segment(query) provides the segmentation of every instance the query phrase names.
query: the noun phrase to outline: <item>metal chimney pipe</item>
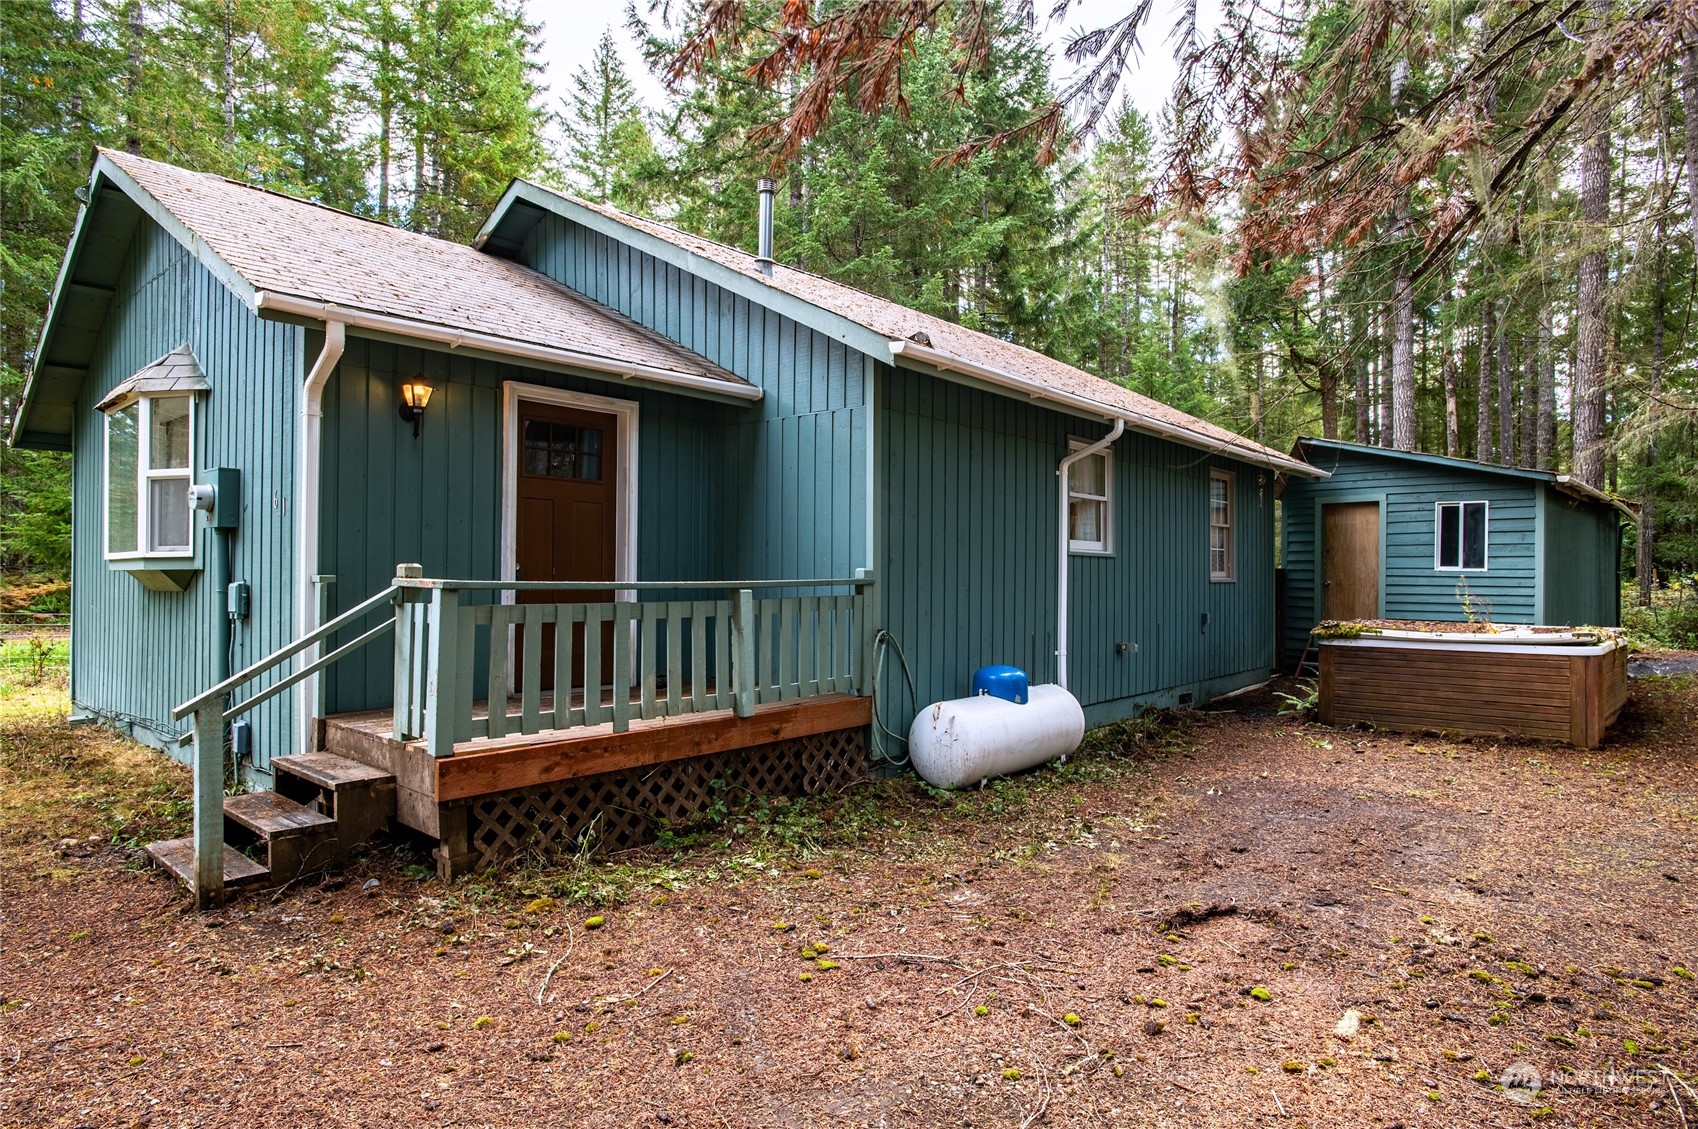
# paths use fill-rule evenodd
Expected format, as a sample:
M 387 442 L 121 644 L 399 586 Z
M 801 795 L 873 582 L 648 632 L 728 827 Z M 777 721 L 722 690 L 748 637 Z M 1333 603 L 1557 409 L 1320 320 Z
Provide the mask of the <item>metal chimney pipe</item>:
M 771 277 L 774 265 L 773 252 L 774 201 L 776 185 L 772 177 L 761 177 L 756 184 L 759 196 L 759 209 L 757 266 L 764 275 Z

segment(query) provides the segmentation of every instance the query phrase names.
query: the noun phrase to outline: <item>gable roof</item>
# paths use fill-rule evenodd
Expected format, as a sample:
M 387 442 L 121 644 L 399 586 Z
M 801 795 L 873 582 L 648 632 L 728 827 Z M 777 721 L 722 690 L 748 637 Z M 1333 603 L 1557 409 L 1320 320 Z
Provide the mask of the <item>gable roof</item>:
M 357 331 L 424 340 L 527 361 L 550 360 L 755 400 L 762 392 L 750 383 L 625 316 L 526 267 L 450 242 L 217 176 L 105 149 L 99 150 L 84 207 L 54 295 L 12 440 L 49 445 L 56 435 L 69 436 L 70 412 L 116 280 L 117 262 L 81 263 L 92 233 L 109 259 L 121 258 L 141 214 L 160 224 L 255 312 L 344 320 Z
M 1635 517 L 1634 504 L 1565 475 L 1530 468 L 1484 463 L 1478 461 L 1321 438 L 1299 437 L 1293 449 L 1293 454 L 1323 467 L 1327 462 L 1324 456 L 1318 458 L 1308 452 L 1315 449 L 1334 452 L 1329 469 L 1337 468 L 1338 456 L 1346 454 L 1426 465 L 1455 472 L 1519 479 L 1544 483 L 1561 492 L 1588 502 L 1600 503 L 1616 509 L 1631 518 Z
M 861 331 L 857 338 L 843 337 L 859 347 L 887 351 L 892 360 L 951 371 L 995 386 L 999 391 L 1048 400 L 1071 409 L 1124 420 L 1130 428 L 1169 437 L 1190 446 L 1301 475 L 1324 478 L 1324 473 L 1283 453 L 1041 353 L 808 272 L 778 264 L 766 275 L 753 254 L 669 226 L 521 180 L 513 183 L 473 244 L 502 255 L 516 252 L 524 228 L 549 210 L 625 242 L 636 242 L 685 268 L 807 323 L 810 309 Z

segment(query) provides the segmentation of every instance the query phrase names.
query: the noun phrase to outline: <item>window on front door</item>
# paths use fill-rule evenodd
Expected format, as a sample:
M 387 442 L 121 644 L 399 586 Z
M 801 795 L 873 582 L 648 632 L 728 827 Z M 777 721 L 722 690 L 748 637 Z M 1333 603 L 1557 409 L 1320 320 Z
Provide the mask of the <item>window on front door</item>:
M 527 418 L 524 425 L 524 470 L 526 474 L 578 481 L 599 482 L 603 477 L 603 432 L 602 428 Z

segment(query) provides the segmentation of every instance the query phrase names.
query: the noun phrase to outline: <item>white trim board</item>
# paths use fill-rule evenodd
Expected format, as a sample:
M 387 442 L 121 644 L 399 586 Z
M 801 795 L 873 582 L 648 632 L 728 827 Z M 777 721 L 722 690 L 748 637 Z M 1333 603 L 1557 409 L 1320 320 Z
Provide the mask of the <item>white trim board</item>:
M 615 580 L 637 580 L 637 530 L 639 405 L 635 401 L 583 393 L 565 389 L 507 381 L 503 385 L 503 447 L 500 570 L 503 581 L 516 580 L 517 488 L 519 461 L 519 404 L 521 400 L 610 414 L 616 418 L 618 451 L 616 463 Z M 615 598 L 622 601 L 635 599 L 632 590 L 620 590 Z M 504 590 L 501 602 L 514 603 L 514 591 Z

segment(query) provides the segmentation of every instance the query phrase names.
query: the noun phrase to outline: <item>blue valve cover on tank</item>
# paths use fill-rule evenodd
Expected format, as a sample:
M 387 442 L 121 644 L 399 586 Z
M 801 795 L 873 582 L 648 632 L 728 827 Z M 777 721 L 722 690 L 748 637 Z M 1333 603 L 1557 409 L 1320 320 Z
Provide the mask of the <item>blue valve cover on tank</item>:
M 1008 665 L 990 665 L 979 668 L 974 674 L 972 681 L 972 696 L 989 695 L 1018 704 L 1026 704 L 1029 700 L 1028 676 L 1022 670 Z

